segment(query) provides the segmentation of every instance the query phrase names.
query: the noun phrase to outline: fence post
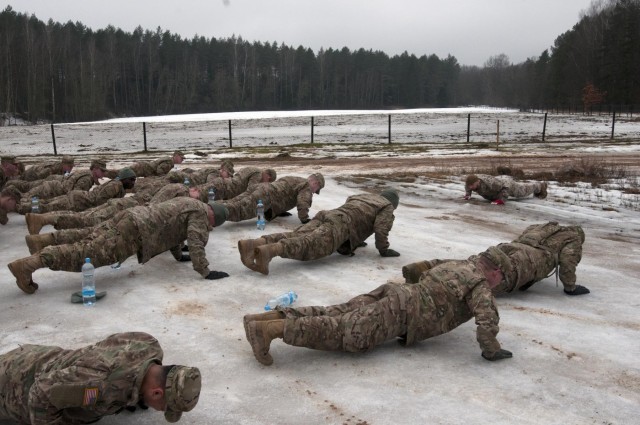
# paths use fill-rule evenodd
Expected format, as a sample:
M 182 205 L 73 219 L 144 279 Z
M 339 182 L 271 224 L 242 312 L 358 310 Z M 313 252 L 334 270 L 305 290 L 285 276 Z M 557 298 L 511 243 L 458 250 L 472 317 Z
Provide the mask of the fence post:
M 388 143 L 391 144 L 391 116 L 389 113 L 388 118 Z
M 57 151 L 55 135 L 54 128 L 54 124 L 51 124 L 51 131 L 53 146 L 54 151 L 54 155 L 57 155 Z
M 469 143 L 470 137 L 470 113 L 468 114 L 467 127 L 467 143 Z
M 499 150 L 499 142 L 500 124 L 500 120 L 497 120 L 497 129 L 496 146 L 496 150 Z
M 143 122 L 143 138 L 144 148 L 144 152 L 147 152 L 147 141 L 146 126 L 146 122 Z
M 615 127 L 616 111 L 614 107 L 613 114 L 612 123 L 611 136 L 611 140 L 615 139 L 614 138 L 614 129 Z
M 311 116 L 311 144 L 315 143 L 314 142 L 314 118 L 315 117 Z
M 542 142 L 546 141 L 545 140 L 546 127 L 547 121 L 547 113 L 545 113 L 544 118 L 544 122 L 542 136 Z
M 228 124 L 229 138 L 229 147 L 232 148 L 232 131 L 231 120 L 228 120 Z

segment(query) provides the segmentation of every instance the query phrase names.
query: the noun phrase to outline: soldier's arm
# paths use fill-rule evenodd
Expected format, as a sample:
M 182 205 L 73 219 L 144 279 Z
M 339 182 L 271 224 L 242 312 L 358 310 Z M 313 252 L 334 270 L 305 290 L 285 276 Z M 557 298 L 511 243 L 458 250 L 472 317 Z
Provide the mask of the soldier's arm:
M 390 245 L 388 238 L 389 233 L 393 225 L 394 219 L 393 211 L 394 211 L 392 204 L 380 210 L 376 217 L 374 223 L 375 242 L 376 248 L 380 251 L 388 249 Z
M 310 189 L 307 187 L 300 191 L 297 196 L 297 206 L 298 216 L 301 222 L 304 223 L 308 222 L 310 219 L 309 214 L 309 210 L 311 206 L 312 202 L 312 194 Z
M 206 257 L 205 247 L 208 241 L 209 234 L 208 227 L 208 219 L 206 214 L 198 214 L 194 212 L 189 218 L 187 232 L 187 239 L 189 247 L 189 254 L 191 258 L 193 269 L 205 277 L 209 274 L 209 263 Z
M 496 337 L 499 331 L 499 315 L 496 307 L 494 298 L 488 286 L 483 283 L 478 283 L 472 290 L 467 300 L 468 305 L 475 318 L 475 322 L 477 326 L 477 340 L 484 356 L 490 358 L 500 351 L 501 347 Z

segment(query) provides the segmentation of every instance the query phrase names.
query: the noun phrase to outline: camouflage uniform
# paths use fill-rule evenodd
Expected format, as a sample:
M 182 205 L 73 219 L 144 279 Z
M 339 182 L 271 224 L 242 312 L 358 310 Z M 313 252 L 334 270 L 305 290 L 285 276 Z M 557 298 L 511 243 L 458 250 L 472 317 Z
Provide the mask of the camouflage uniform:
M 31 197 L 36 196 L 42 199 L 47 199 L 63 195 L 73 190 L 89 191 L 95 182 L 90 171 L 80 171 L 72 173 L 67 176 L 60 176 L 60 179 L 45 180 L 39 185 L 31 189 L 23 195 L 30 203 Z
M 62 162 L 58 161 L 52 161 L 33 165 L 26 169 L 24 173 L 20 176 L 22 180 L 31 181 L 43 179 L 53 174 L 62 175 L 64 174 L 63 166 Z
M 480 184 L 476 191 L 482 197 L 490 201 L 500 200 L 505 201 L 510 197 L 515 198 L 523 198 L 540 193 L 542 186 L 541 182 L 524 183 L 515 181 L 509 176 L 502 175 L 500 176 L 478 175 Z M 472 190 L 467 186 L 465 196 L 471 196 Z
M 281 257 L 305 261 L 318 259 L 329 255 L 336 250 L 343 255 L 352 255 L 356 248 L 362 244 L 371 234 L 375 233 L 376 247 L 379 251 L 389 249 L 388 235 L 393 225 L 394 219 L 394 206 L 385 198 L 377 194 L 361 194 L 348 197 L 344 205 L 336 209 L 327 211 L 321 211 L 316 214 L 313 220 L 299 227 L 292 232 L 274 234 L 262 236 L 268 244 L 278 242 L 284 246 L 284 251 Z
M 256 205 L 259 198 L 263 201 L 265 209 L 265 218 L 270 221 L 280 214 L 289 210 L 297 206 L 298 214 L 299 219 L 303 222 L 309 221 L 309 217 L 308 213 L 312 203 L 312 193 L 307 178 L 287 176 L 272 183 L 262 183 L 254 185 L 253 190 L 244 193 L 228 201 L 222 202 L 229 210 L 229 215 L 227 220 L 237 222 L 250 219 L 256 217 Z
M 490 358 L 502 348 L 497 340 L 499 317 L 493 296 L 484 276 L 473 261 L 463 261 L 454 266 L 442 265 L 434 268 L 423 275 L 417 284 L 384 284 L 368 294 L 360 295 L 343 304 L 326 307 L 281 308 L 285 315 L 283 341 L 290 345 L 326 350 L 338 350 L 352 352 L 368 351 L 388 340 L 398 337 L 407 345 L 448 332 L 475 317 L 477 328 L 477 340 L 484 354 Z
M 51 181 L 63 181 L 64 177 L 63 175 L 51 175 L 43 179 L 31 181 L 28 181 L 20 179 L 13 179 L 8 181 L 7 186 L 11 185 L 18 189 L 22 193 L 28 192 L 33 189 L 41 185 L 46 182 Z
M 244 167 L 229 180 L 225 180 L 225 185 L 224 198 L 220 199 L 232 199 L 240 195 L 246 191 L 250 191 L 258 184 L 262 182 L 262 177 L 263 169 L 255 167 Z
M 142 161 L 134 163 L 130 167 L 135 173 L 137 177 L 162 176 L 166 175 L 174 166 L 173 157 L 165 157 L 152 161 Z
M 121 180 L 112 180 L 108 182 L 100 185 L 91 191 L 73 190 L 66 194 L 47 200 L 40 201 L 40 206 L 41 212 L 49 212 L 54 211 L 67 210 L 79 212 L 102 204 L 113 198 L 123 198 L 125 193 Z M 17 212 L 24 214 L 30 211 L 31 206 L 22 202 Z
M 66 231 L 65 236 L 71 238 L 74 233 L 77 239 L 68 244 L 47 247 L 41 250 L 40 254 L 44 265 L 53 270 L 80 271 L 84 258 L 90 257 L 95 268 L 124 261 L 130 256 L 137 254 L 138 262 L 144 264 L 155 256 L 169 250 L 177 261 L 182 257 L 181 249 L 182 243 L 187 240 L 193 268 L 204 277 L 209 274 L 208 263 L 205 250 L 211 228 L 208 219 L 208 205 L 202 202 L 188 197 L 181 197 L 147 207 L 141 206 L 127 209 L 118 213 L 109 220 L 95 227 Z
M 138 331 L 113 335 L 93 345 L 74 350 L 63 349 L 55 346 L 24 345 L 0 356 L 0 419 L 9 419 L 25 424 L 84 424 L 94 422 L 105 416 L 119 413 L 125 406 L 136 406 L 139 400 L 143 378 L 152 363 L 162 364 L 163 351 L 156 339 L 150 335 Z

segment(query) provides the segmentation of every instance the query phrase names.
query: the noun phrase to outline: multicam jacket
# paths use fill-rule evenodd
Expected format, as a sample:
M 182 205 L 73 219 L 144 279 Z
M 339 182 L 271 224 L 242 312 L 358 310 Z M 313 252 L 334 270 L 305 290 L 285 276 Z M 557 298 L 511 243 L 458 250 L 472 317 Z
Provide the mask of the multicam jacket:
M 73 190 L 89 191 L 94 183 L 93 178 L 90 171 L 85 171 L 72 172 L 67 176 L 60 176 L 60 179 L 45 180 L 39 185 L 33 188 L 22 196 L 29 198 L 29 201 L 33 196 L 37 196 L 42 199 L 46 199 L 51 198 L 65 194 Z
M 164 352 L 155 338 L 145 333 L 130 332 L 112 335 L 97 343 L 80 349 L 70 350 L 54 346 L 24 345 L 0 356 L 0 419 L 11 419 L 20 423 L 36 425 L 51 424 L 83 424 L 95 422 L 104 416 L 119 413 L 125 406 L 135 406 L 139 401 L 141 384 L 148 368 L 153 363 L 161 364 Z
M 165 157 L 152 161 L 143 161 L 137 162 L 131 165 L 131 167 L 135 173 L 137 178 L 138 177 L 161 176 L 165 175 L 172 169 L 174 165 L 172 157 Z
M 509 195 L 507 186 L 504 181 L 489 175 L 478 175 L 480 184 L 476 190 L 477 194 L 490 201 L 501 200 L 507 200 Z M 472 192 L 471 188 L 465 187 L 465 196 L 471 196 Z
M 312 202 L 312 193 L 307 178 L 289 176 L 285 176 L 272 183 L 267 183 L 255 185 L 254 188 L 264 187 L 264 192 L 261 196 L 265 206 L 265 218 L 270 221 L 282 213 L 296 207 L 298 211 L 298 217 L 303 223 L 309 219 L 309 212 Z M 258 199 L 254 195 L 254 206 Z
M 33 165 L 26 169 L 24 173 L 20 177 L 22 180 L 31 181 L 43 179 L 53 174 L 64 174 L 62 167 L 62 163 L 59 161 L 52 161 Z

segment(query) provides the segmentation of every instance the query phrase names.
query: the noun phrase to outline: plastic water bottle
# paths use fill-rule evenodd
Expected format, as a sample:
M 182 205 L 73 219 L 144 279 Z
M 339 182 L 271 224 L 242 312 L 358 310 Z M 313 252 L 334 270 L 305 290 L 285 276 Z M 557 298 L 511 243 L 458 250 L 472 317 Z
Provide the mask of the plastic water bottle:
M 83 277 L 82 286 L 82 290 L 83 304 L 86 306 L 92 306 L 96 303 L 95 280 L 94 274 L 95 268 L 91 263 L 89 258 L 85 258 L 85 262 L 82 267 L 82 273 Z
M 40 209 L 39 200 L 38 196 L 33 196 L 31 200 L 31 212 L 34 213 L 40 213 Z
M 111 266 L 109 266 L 113 269 L 118 270 L 121 268 L 121 262 L 116 262 L 118 263 L 111 264 Z
M 293 304 L 297 299 L 297 295 L 294 291 L 290 291 L 283 294 L 274 299 L 268 301 L 264 308 L 267 312 L 275 309 L 278 306 L 284 307 Z
M 183 184 L 187 187 L 191 186 L 190 185 L 190 182 L 187 176 L 186 178 L 185 176 Z
M 208 190 L 208 201 L 213 201 L 215 200 L 216 192 L 215 187 L 211 186 Z
M 68 171 L 67 170 L 64 174 L 64 178 L 68 178 L 70 176 L 70 172 Z
M 264 213 L 264 205 L 261 199 L 259 199 L 257 205 L 257 229 L 260 230 L 264 230 L 266 225 L 266 223 Z

